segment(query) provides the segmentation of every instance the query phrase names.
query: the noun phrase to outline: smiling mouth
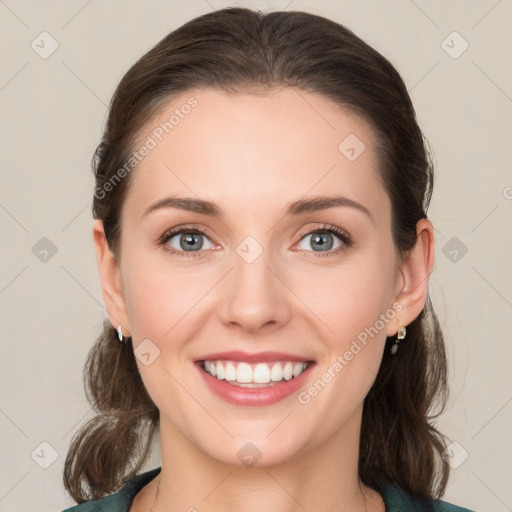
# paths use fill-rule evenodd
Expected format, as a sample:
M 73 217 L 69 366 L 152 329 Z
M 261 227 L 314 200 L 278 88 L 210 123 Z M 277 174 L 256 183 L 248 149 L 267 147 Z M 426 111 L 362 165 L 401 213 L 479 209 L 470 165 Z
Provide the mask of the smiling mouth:
M 211 361 L 203 360 L 196 362 L 202 370 L 218 380 L 224 380 L 228 383 L 234 386 L 249 388 L 254 388 L 271 387 L 294 379 L 300 375 L 310 366 L 315 363 L 312 361 L 296 362 L 286 361 L 267 363 L 249 363 L 236 361 L 222 360 Z

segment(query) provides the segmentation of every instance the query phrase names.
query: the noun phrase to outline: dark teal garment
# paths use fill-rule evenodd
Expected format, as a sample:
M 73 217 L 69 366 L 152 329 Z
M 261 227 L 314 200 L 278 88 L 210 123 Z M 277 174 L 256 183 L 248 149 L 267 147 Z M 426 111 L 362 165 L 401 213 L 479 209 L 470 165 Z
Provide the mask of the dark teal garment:
M 61 512 L 128 512 L 135 495 L 148 483 L 160 473 L 162 467 L 159 467 L 149 471 L 133 477 L 129 480 L 115 493 L 105 497 L 95 500 L 88 501 L 70 508 L 64 510 Z M 397 487 L 389 486 L 382 486 L 379 490 L 384 499 L 386 508 L 386 512 L 475 512 L 465 508 L 456 506 L 439 500 L 424 502 L 413 500 L 400 490 Z

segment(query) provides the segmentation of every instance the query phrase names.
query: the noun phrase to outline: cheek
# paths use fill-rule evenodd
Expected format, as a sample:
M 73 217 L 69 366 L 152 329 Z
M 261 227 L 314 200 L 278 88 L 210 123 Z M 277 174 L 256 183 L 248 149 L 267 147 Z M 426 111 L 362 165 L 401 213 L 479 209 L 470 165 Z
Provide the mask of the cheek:
M 162 266 L 161 262 L 155 265 L 151 259 L 141 255 L 138 259 L 135 254 L 134 257 L 125 260 L 125 266 L 124 275 L 129 276 L 123 287 L 132 334 L 135 340 L 140 340 L 146 338 L 154 339 L 157 344 L 172 337 L 174 331 L 181 328 L 183 320 L 187 320 L 194 315 L 193 311 L 194 305 L 203 294 L 204 282 L 200 278 L 191 280 L 189 275 L 170 265 Z
M 316 317 L 315 323 L 324 325 L 328 338 L 336 339 L 341 344 L 352 339 L 365 329 L 374 325 L 380 314 L 384 313 L 389 306 L 392 289 L 392 274 L 391 265 L 386 265 L 376 259 L 363 260 L 349 264 L 343 264 L 338 267 L 324 268 L 318 267 L 308 272 L 299 272 L 295 277 L 289 276 L 296 284 L 294 289 L 305 305 Z
M 388 267 L 376 258 L 372 261 L 368 258 L 364 263 L 351 265 L 327 272 L 322 276 L 304 275 L 301 279 L 301 290 L 297 294 L 310 290 L 306 304 L 315 314 L 319 337 L 323 344 L 323 351 L 316 379 L 309 388 L 303 389 L 299 399 L 300 403 L 310 406 L 321 414 L 323 424 L 328 431 L 333 432 L 360 407 L 376 378 L 381 363 L 386 336 L 386 327 L 389 322 L 394 322 L 395 314 L 389 303 L 392 293 L 391 283 L 393 274 L 391 263 Z

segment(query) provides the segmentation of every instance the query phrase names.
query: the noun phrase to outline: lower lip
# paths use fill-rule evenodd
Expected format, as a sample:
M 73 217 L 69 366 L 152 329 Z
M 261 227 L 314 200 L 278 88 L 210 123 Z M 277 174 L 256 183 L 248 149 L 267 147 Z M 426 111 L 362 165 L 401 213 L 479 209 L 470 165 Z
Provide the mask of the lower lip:
M 300 388 L 308 377 L 315 363 L 310 363 L 308 367 L 297 377 L 291 379 L 268 387 L 254 388 L 241 387 L 229 384 L 226 380 L 220 380 L 206 372 L 198 363 L 195 364 L 205 382 L 214 393 L 226 401 L 236 405 L 251 406 L 260 406 L 271 405 L 280 401 L 289 396 Z

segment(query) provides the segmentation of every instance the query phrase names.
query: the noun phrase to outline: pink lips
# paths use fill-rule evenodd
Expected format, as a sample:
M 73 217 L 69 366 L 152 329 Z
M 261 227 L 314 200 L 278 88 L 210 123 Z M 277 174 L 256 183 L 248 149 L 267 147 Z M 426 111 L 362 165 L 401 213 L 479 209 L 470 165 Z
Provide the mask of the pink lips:
M 283 381 L 268 387 L 252 388 L 241 387 L 233 385 L 224 380 L 220 380 L 206 372 L 200 362 L 203 359 L 196 361 L 195 365 L 204 381 L 212 392 L 224 400 L 235 405 L 248 406 L 264 406 L 274 404 L 289 396 L 301 388 L 308 378 L 315 363 L 311 362 L 303 372 L 298 376 L 287 381 Z M 229 360 L 251 362 L 260 362 L 283 361 L 281 360 L 291 361 L 306 362 L 307 360 L 302 358 L 292 357 L 288 354 L 270 353 L 266 353 L 271 360 L 264 361 L 261 357 L 262 353 L 249 359 L 245 353 L 243 359 L 240 356 L 240 352 L 227 352 L 220 354 L 212 354 L 205 356 L 205 360 Z

